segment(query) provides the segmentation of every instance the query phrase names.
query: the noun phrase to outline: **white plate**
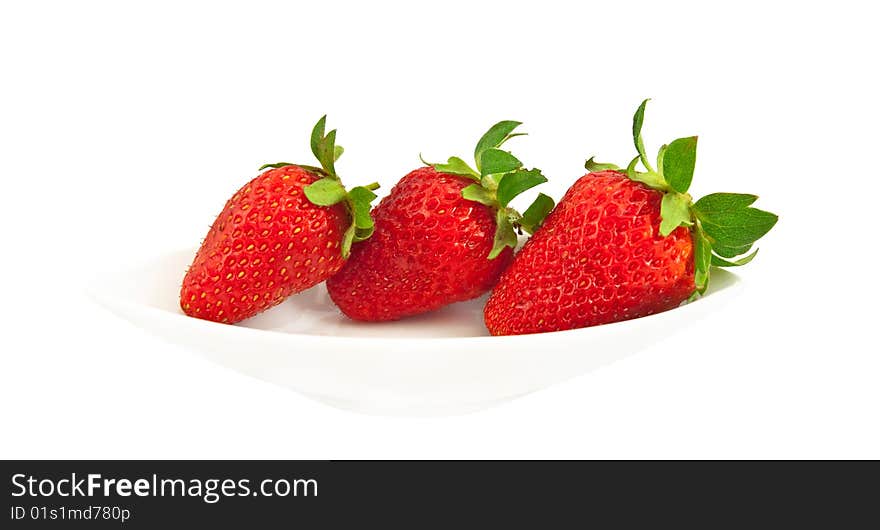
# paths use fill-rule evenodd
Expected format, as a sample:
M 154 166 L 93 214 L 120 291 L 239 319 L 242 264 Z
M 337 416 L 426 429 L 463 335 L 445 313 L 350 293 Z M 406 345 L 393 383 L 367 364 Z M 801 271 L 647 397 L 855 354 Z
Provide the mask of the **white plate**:
M 736 275 L 715 269 L 709 295 L 672 311 L 619 323 L 568 331 L 509 337 L 490 337 L 483 325 L 481 311 L 486 298 L 452 305 L 434 313 L 397 322 L 376 324 L 355 323 L 343 317 L 330 301 L 323 284 L 304 292 L 263 314 L 235 326 L 217 324 L 184 316 L 178 306 L 179 285 L 194 251 L 177 252 L 107 278 L 90 291 L 94 299 L 118 315 L 167 340 L 188 346 L 211 360 L 245 374 L 287 387 L 332 406 L 372 414 L 419 416 L 459 414 L 484 408 L 593 370 L 634 353 L 681 330 L 727 301 L 741 289 Z

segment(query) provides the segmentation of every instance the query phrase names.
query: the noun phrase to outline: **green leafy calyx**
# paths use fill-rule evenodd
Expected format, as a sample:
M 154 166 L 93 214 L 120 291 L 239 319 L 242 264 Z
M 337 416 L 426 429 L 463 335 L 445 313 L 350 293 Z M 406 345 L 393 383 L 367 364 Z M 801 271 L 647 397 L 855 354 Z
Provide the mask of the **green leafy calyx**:
M 365 240 L 373 234 L 374 226 L 370 215 L 371 203 L 377 196 L 372 192 L 380 186 L 376 182 L 365 186 L 358 186 L 346 191 L 334 165 L 345 150 L 336 144 L 336 129 L 325 134 L 326 114 L 317 122 L 312 131 L 310 139 L 311 150 L 321 167 L 283 162 L 262 165 L 259 169 L 278 168 L 294 165 L 316 174 L 322 178 L 305 187 L 303 191 L 309 201 L 318 206 L 330 206 L 340 203 L 344 203 L 352 220 L 351 224 L 343 235 L 341 251 L 343 257 L 348 258 L 353 243 Z
M 516 248 L 517 234 L 524 230 L 531 234 L 540 226 L 546 216 L 554 207 L 553 199 L 541 193 L 522 214 L 510 206 L 511 201 L 520 194 L 547 181 L 539 169 L 526 169 L 521 161 L 508 151 L 502 150 L 501 146 L 512 138 L 526 134 L 513 132 L 522 123 L 515 121 L 501 121 L 492 126 L 479 140 L 474 152 L 474 160 L 476 169 L 459 157 L 449 157 L 446 163 L 429 163 L 422 158 L 422 162 L 439 172 L 459 175 L 472 179 L 474 183 L 464 188 L 461 193 L 464 198 L 491 207 L 495 213 L 496 229 L 493 247 L 487 258 L 494 259 L 507 247 Z
M 727 193 L 710 194 L 695 202 L 688 193 L 694 174 L 698 138 L 694 136 L 681 138 L 661 147 L 656 158 L 656 168 L 652 165 L 646 152 L 641 132 L 648 99 L 639 106 L 633 118 L 633 140 L 637 154 L 625 169 L 613 164 L 596 162 L 591 156 L 584 165 L 591 172 L 614 170 L 623 172 L 630 178 L 662 193 L 660 235 L 664 238 L 682 225 L 690 230 L 694 246 L 696 296 L 703 294 L 708 286 L 711 266 L 732 267 L 746 265 L 756 256 L 757 250 L 750 252 L 754 243 L 768 232 L 779 218 L 774 214 L 750 206 L 759 198 L 754 195 Z M 639 170 L 640 162 L 643 170 Z

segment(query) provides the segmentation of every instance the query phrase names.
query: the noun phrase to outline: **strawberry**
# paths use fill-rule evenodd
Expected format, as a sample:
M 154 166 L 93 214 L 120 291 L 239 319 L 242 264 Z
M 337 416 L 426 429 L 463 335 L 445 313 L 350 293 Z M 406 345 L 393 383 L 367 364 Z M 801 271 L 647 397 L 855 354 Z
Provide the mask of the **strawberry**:
M 491 128 L 480 140 L 475 151 L 476 170 L 459 157 L 452 157 L 444 164 L 429 164 L 404 176 L 373 211 L 376 232 L 371 239 L 353 249 L 351 258 L 341 271 L 326 282 L 330 296 L 344 314 L 355 320 L 368 321 L 394 320 L 431 311 L 452 303 L 477 297 L 491 289 L 512 259 L 512 251 L 517 243 L 517 230 L 533 231 L 553 205 L 553 200 L 542 193 L 522 215 L 508 205 L 520 193 L 546 181 L 539 169 L 523 169 L 523 164 L 509 152 L 499 149 L 508 139 L 521 135 L 513 132 L 520 122 L 502 121 Z
M 336 130 L 324 135 L 326 115 L 314 127 L 311 140 L 312 151 L 321 164 L 320 168 L 283 162 L 264 165 L 260 170 L 270 168 L 246 184 L 233 195 L 212 225 L 183 281 L 180 296 L 181 309 L 189 316 L 224 323 L 238 322 L 280 303 L 287 297 L 322 282 L 340 269 L 349 255 L 352 243 L 368 238 L 372 231 L 369 209 L 377 184 L 345 190 L 335 169 L 335 163 L 343 149 L 335 144 Z
M 493 291 L 484 309 L 485 324 L 492 335 L 524 334 L 578 328 L 631 319 L 675 308 L 685 301 L 706 292 L 711 266 L 728 267 L 744 265 L 753 259 L 757 251 L 747 254 L 754 243 L 774 226 L 778 216 L 749 206 L 758 199 L 754 195 L 714 193 L 694 202 L 688 192 L 695 168 L 697 137 L 680 138 L 660 148 L 656 170 L 650 165 L 641 135 L 646 99 L 634 115 L 633 136 L 638 154 L 625 170 L 616 166 L 587 160 L 588 174 L 576 181 L 508 268 Z M 646 171 L 635 170 L 640 161 Z

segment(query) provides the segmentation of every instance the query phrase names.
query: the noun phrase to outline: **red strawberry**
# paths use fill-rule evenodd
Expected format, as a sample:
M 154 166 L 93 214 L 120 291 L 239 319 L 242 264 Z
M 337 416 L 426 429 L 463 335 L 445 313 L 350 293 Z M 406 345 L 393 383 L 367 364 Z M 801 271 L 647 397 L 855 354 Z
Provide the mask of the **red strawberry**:
M 325 116 L 317 124 L 312 133 L 312 149 L 323 168 L 282 163 L 262 166 L 271 168 L 246 184 L 228 201 L 210 229 L 183 281 L 180 302 L 182 310 L 189 316 L 224 323 L 234 323 L 250 317 L 281 302 L 287 297 L 324 281 L 343 266 L 353 241 L 368 238 L 373 225 L 362 220 L 369 217 L 369 203 L 375 196 L 367 187 L 357 187 L 346 193 L 335 171 L 335 162 L 343 148 L 335 146 L 335 130 L 324 136 Z
M 510 260 L 517 241 L 516 229 L 533 230 L 553 206 L 552 199 L 542 194 L 523 215 L 509 207 L 510 200 L 521 192 L 546 181 L 539 170 L 525 170 L 521 162 L 508 152 L 498 149 L 502 144 L 518 134 L 512 134 L 520 122 L 504 121 L 492 127 L 478 143 L 475 153 L 477 172 L 460 158 L 451 157 L 446 164 L 435 164 L 415 170 L 404 177 L 372 212 L 376 231 L 371 239 L 353 249 L 351 258 L 339 273 L 328 280 L 327 287 L 331 297 L 345 315 L 355 320 L 370 321 L 394 320 L 434 310 L 454 302 L 475 298 L 491 289 Z
M 735 260 L 730 259 L 748 253 L 753 243 L 769 231 L 778 219 L 774 214 L 750 207 L 757 196 L 716 192 L 693 203 L 687 192 L 691 182 L 696 158 L 697 137 L 681 138 L 661 147 L 655 171 L 645 154 L 641 131 L 646 101 L 637 110 L 632 128 L 638 155 L 626 170 L 588 160 L 586 166 L 592 172 L 578 179 L 504 273 L 488 300 L 484 313 L 486 326 L 493 335 L 526 334 L 591 326 L 635 318 L 675 308 L 694 295 L 703 294 L 708 284 L 710 266 L 737 266 L 749 263 L 757 251 Z M 635 171 L 639 160 L 647 171 Z

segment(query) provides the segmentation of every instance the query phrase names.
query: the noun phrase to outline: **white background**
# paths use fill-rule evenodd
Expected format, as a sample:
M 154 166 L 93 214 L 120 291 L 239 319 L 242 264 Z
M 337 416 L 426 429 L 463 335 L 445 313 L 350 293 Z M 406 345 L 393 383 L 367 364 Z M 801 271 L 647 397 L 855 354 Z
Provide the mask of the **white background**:
M 649 2 L 545 2 L 374 2 L 243 3 L 5 3 L 0 10 L 0 177 L 2 181 L 2 341 L 0 458 L 341 458 L 880 457 L 880 362 L 876 345 L 878 232 L 877 33 L 867 2 Z M 747 288 L 743 296 L 678 337 L 608 367 L 494 409 L 461 417 L 419 420 L 369 417 L 342 412 L 205 362 L 184 349 L 165 344 L 94 306 L 81 293 L 85 285 L 103 272 L 168 251 L 196 245 L 226 198 L 268 160 L 310 161 L 307 138 L 311 125 L 325 111 L 347 150 L 338 167 L 350 186 L 378 179 L 387 187 L 427 158 L 469 154 L 478 136 L 497 119 L 521 119 L 530 135 L 510 144 L 518 156 L 556 180 L 547 190 L 556 197 L 580 175 L 587 155 L 624 163 L 633 155 L 629 130 L 632 112 L 643 97 L 651 97 L 644 131 L 650 150 L 678 136 L 701 135 L 694 195 L 720 190 L 760 193 L 759 206 L 780 214 L 778 227 L 760 243 L 762 255 L 740 272 Z

